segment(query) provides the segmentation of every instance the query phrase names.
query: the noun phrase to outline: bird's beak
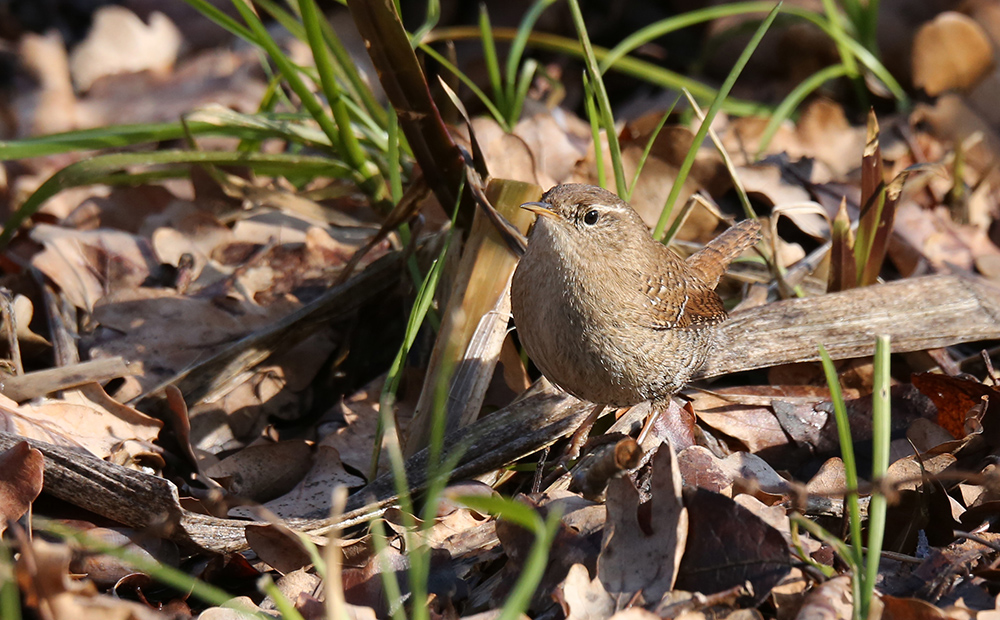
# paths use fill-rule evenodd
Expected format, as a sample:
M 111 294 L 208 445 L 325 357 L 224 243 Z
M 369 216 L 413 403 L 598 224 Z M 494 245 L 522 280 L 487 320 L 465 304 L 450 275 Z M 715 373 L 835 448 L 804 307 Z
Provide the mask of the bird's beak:
M 537 214 L 538 216 L 557 217 L 557 214 L 551 209 L 552 205 L 545 202 L 527 202 L 520 205 L 522 208 Z

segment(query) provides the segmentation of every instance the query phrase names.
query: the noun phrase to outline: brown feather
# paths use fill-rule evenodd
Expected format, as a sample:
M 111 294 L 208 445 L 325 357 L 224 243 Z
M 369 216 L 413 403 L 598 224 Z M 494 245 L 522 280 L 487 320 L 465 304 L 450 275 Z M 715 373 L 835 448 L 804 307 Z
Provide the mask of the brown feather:
M 670 272 L 661 272 L 659 275 L 647 277 L 644 293 L 649 303 L 649 327 L 659 330 L 718 324 L 725 320 L 727 316 L 721 300 L 713 290 L 680 280 Z
M 708 243 L 704 248 L 687 258 L 687 265 L 708 288 L 714 288 L 725 271 L 734 259 L 738 257 L 748 248 L 756 244 L 761 238 L 760 230 L 761 226 L 757 220 L 747 219 L 736 224 Z

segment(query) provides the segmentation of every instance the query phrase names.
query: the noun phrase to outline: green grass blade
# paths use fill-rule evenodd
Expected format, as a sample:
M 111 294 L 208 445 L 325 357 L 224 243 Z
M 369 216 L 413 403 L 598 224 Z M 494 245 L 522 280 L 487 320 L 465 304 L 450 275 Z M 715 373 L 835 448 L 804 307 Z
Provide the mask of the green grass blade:
M 829 545 L 845 562 L 855 568 L 852 564 L 855 560 L 852 549 L 841 540 L 817 523 L 797 513 L 793 513 L 790 517 L 790 520 L 809 533 L 818 540 Z
M 526 610 L 545 571 L 548 555 L 562 516 L 558 510 L 551 511 L 547 519 L 543 521 L 536 511 L 522 503 L 497 497 L 479 496 L 462 496 L 454 498 L 457 502 L 480 512 L 494 515 L 516 524 L 534 534 L 535 539 L 523 569 L 499 616 L 500 620 L 515 620 Z
M 64 539 L 70 540 L 84 549 L 108 555 L 122 560 L 140 572 L 146 573 L 156 581 L 170 586 L 180 592 L 188 592 L 197 599 L 212 605 L 235 610 L 248 617 L 260 620 L 274 620 L 268 614 L 243 609 L 229 593 L 217 587 L 199 580 L 180 570 L 160 563 L 144 555 L 132 552 L 90 536 L 85 532 L 78 531 L 60 523 L 36 517 L 36 529 L 42 530 Z
M 665 203 L 653 233 L 655 238 L 662 238 L 665 228 L 684 183 L 693 165 L 697 152 L 704 140 L 716 115 L 722 107 L 723 103 L 752 54 L 774 20 L 782 6 L 780 1 L 770 12 L 762 22 L 734 65 L 715 98 L 711 104 L 688 152 L 679 170 L 670 193 Z
M 522 70 L 518 78 L 515 90 L 511 99 L 509 121 L 511 127 L 515 126 L 520 118 L 521 112 L 534 76 L 538 68 L 538 63 L 533 59 L 527 59 L 522 67 Z
M 294 37 L 303 42 L 308 43 L 303 25 L 296 16 L 289 12 L 272 0 L 254 0 L 255 4 L 263 9 L 269 14 Z M 298 5 L 300 0 L 289 0 L 289 5 L 301 16 L 301 9 Z
M 389 116 L 387 153 L 388 155 L 388 175 L 390 190 L 390 197 L 393 204 L 398 204 L 403 197 L 402 176 L 400 161 L 400 132 L 398 123 L 398 119 L 394 114 Z
M 765 1 L 758 2 L 741 2 L 729 3 L 686 12 L 682 14 L 661 20 L 640 29 L 626 37 L 614 47 L 610 49 L 601 62 L 600 66 L 603 73 L 620 61 L 637 48 L 665 35 L 681 29 L 709 21 L 731 16 L 755 13 L 766 13 L 774 7 L 773 3 Z
M 595 54 L 588 35 L 578 0 L 569 0 L 569 5 L 580 43 L 583 49 L 584 58 L 597 104 L 598 111 L 607 136 L 615 179 L 617 192 L 619 196 L 627 194 L 628 190 L 627 180 L 624 173 L 620 146 L 612 115 L 612 109 Z
M 862 555 L 862 523 L 857 491 L 858 487 L 857 465 L 854 453 L 850 424 L 836 368 L 825 347 L 820 343 L 819 348 L 825 377 L 830 391 L 830 399 L 833 406 L 842 458 L 844 466 L 847 491 L 845 497 L 848 513 L 853 557 L 856 564 L 860 568 Z
M 256 43 L 256 38 L 251 32 L 232 18 L 206 0 L 182 0 L 194 8 L 200 13 L 224 29 L 238 37 L 252 43 Z
M 336 33 L 325 18 L 318 19 L 318 24 L 328 51 L 335 59 L 332 70 L 338 81 L 347 88 L 347 101 L 354 100 L 361 103 L 357 104 L 358 113 L 354 116 L 365 117 L 359 121 L 385 128 L 386 111 L 376 102 L 369 88 L 361 78 L 356 68 L 356 64 L 341 43 Z M 298 19 L 272 0 L 255 0 L 256 4 L 263 8 L 294 36 L 298 39 L 310 45 L 304 24 L 298 20 L 302 18 L 300 0 L 288 0 L 289 4 L 298 15 Z M 310 68 L 303 68 L 305 72 Z
M 352 92 L 352 99 L 359 102 L 379 127 L 386 128 L 390 114 L 386 110 L 376 99 L 370 87 L 361 74 L 355 61 L 345 47 L 328 20 L 322 20 L 320 24 L 324 39 L 328 48 L 333 55 L 347 80 Z
M 821 0 L 830 32 L 836 34 L 836 36 L 831 35 L 834 39 L 841 61 L 845 66 L 850 76 L 855 77 L 859 75 L 858 68 L 853 55 L 847 47 L 841 42 L 850 37 L 845 29 L 840 11 L 833 0 Z
M 418 29 L 414 31 L 411 37 L 412 45 L 415 47 L 421 43 L 426 34 L 430 32 L 438 23 L 440 19 L 440 0 L 428 0 L 426 13 L 424 21 Z
M 338 129 L 339 145 L 343 150 L 341 154 L 357 173 L 360 187 L 375 201 L 383 201 L 387 197 L 385 183 L 378 168 L 361 147 L 355 134 L 347 108 L 342 98 L 342 92 L 337 82 L 332 56 L 325 42 L 319 22 L 326 20 L 319 11 L 314 0 L 298 0 L 307 37 L 320 77 L 320 83 L 332 112 Z
M 10 553 L 10 549 L 4 541 L 0 539 L 0 617 L 11 620 L 21 620 L 21 606 L 19 590 L 15 577 L 13 560 Z
M 431 419 L 427 468 L 428 482 L 424 499 L 425 503 L 422 518 L 421 531 L 426 532 L 435 524 L 437 516 L 440 498 L 450 478 L 451 473 L 458 464 L 467 449 L 460 445 L 446 458 L 442 459 L 447 422 L 447 409 L 446 404 L 454 372 L 454 366 L 450 364 L 439 374 L 435 387 L 435 396 Z M 431 550 L 424 544 L 410 544 L 410 576 L 414 600 L 426 600 L 428 593 L 428 581 L 431 570 Z M 413 620 L 427 620 L 429 616 L 427 606 L 413 606 Z
M 744 185 L 729 154 L 726 150 L 721 140 L 713 129 L 709 126 L 708 134 L 720 155 L 729 174 L 736 192 L 743 208 L 745 217 L 752 219 L 757 219 L 757 215 L 753 209 Z M 704 122 L 705 115 L 689 92 L 685 91 L 684 94 L 700 122 Z
M 851 23 L 855 25 L 855 29 L 863 21 L 864 13 L 864 9 L 858 0 L 843 0 L 841 4 Z
M 761 136 L 755 158 L 760 159 L 783 122 L 790 117 L 793 111 L 798 108 L 802 101 L 814 91 L 827 82 L 837 78 L 849 75 L 849 71 L 843 63 L 827 67 L 818 71 L 801 82 L 790 92 L 773 112 Z
M 536 531 L 536 537 L 522 571 L 512 591 L 505 602 L 498 620 L 516 620 L 522 617 L 530 604 L 535 592 L 545 573 L 550 550 L 560 523 L 561 514 L 557 511 L 553 511 L 544 522 L 544 526 Z
M 766 0 L 731 3 L 688 12 L 682 15 L 662 20 L 633 33 L 609 51 L 602 60 L 602 70 L 612 69 L 623 70 L 631 74 L 639 68 L 631 65 L 632 58 L 625 56 L 635 49 L 659 37 L 679 29 L 718 18 L 751 13 L 767 13 L 774 5 Z M 846 34 L 843 30 L 830 24 L 828 19 L 816 12 L 798 7 L 783 7 L 781 12 L 810 22 L 819 27 L 832 38 L 839 49 L 848 52 L 842 55 L 842 60 L 848 67 L 856 67 L 847 75 L 858 75 L 854 58 L 883 83 L 897 100 L 903 109 L 907 109 L 910 104 L 908 95 L 887 69 L 868 48 Z M 700 99 L 712 98 L 686 84 L 693 94 Z M 673 77 L 660 75 L 657 80 L 673 81 Z M 660 84 L 666 87 L 677 87 L 672 85 Z
M 873 402 L 873 453 L 872 480 L 884 481 L 889 466 L 891 433 L 891 414 L 889 390 L 890 386 L 890 340 L 888 336 L 879 336 L 876 342 L 874 361 Z M 864 575 L 862 582 L 861 615 L 866 618 L 874 592 L 885 531 L 887 507 L 888 500 L 884 493 L 877 492 L 872 495 L 869 507 L 868 541 Z
M 594 100 L 594 93 L 588 75 L 584 71 L 583 78 L 583 82 L 585 94 L 584 100 L 586 113 L 591 129 L 591 133 L 595 154 L 595 165 L 598 181 L 598 185 L 603 188 L 607 189 L 607 182 L 603 156 L 603 146 L 600 137 L 600 122 Z
M 114 175 L 132 167 L 165 165 L 170 166 L 199 164 L 212 165 L 247 166 L 264 173 L 301 173 L 306 172 L 331 177 L 348 178 L 350 171 L 343 165 L 334 160 L 323 157 L 286 154 L 211 152 L 165 150 L 155 152 L 133 153 L 121 153 L 99 156 L 71 164 L 57 172 L 42 184 L 17 210 L 5 223 L 0 239 L 0 249 L 4 248 L 23 223 L 38 211 L 44 202 L 64 189 L 103 182 L 105 178 L 116 179 Z
M 858 42 L 851 38 L 831 30 L 824 20 L 815 19 L 815 16 L 808 13 L 803 13 L 803 17 L 810 15 L 809 20 L 821 27 L 834 39 L 837 44 L 842 46 L 851 52 L 864 67 L 883 83 L 897 101 L 901 109 L 906 110 L 912 105 L 905 90 L 882 63 L 866 48 Z
M 264 574 L 258 580 L 258 589 L 270 597 L 279 613 L 282 620 L 304 620 L 303 616 L 299 613 L 295 606 L 276 585 L 270 574 Z
M 526 12 L 519 25 L 516 34 L 512 40 L 508 54 L 506 68 L 506 83 L 508 88 L 512 89 L 518 73 L 518 67 L 520 63 L 529 37 L 538 19 L 545 10 L 557 0 L 535 0 L 530 9 Z
M 426 53 L 439 63 L 446 69 L 458 77 L 462 82 L 484 105 L 497 122 L 503 127 L 506 132 L 510 132 L 510 127 L 507 122 L 506 118 L 483 91 L 466 75 L 462 71 L 427 44 L 421 44 L 420 49 Z
M 680 90 L 685 87 L 700 100 L 707 101 L 711 100 L 718 94 L 716 90 L 702 83 L 642 60 L 630 57 L 622 57 L 615 62 L 611 69 L 643 80 L 666 89 Z M 533 47 L 583 58 L 584 54 L 581 44 L 574 39 L 546 33 L 533 32 L 527 38 L 527 43 Z M 427 43 L 445 40 L 466 40 L 479 38 L 478 28 L 462 26 L 458 27 L 439 28 L 427 38 Z M 763 104 L 735 99 L 727 99 L 722 110 L 737 116 L 744 116 L 767 113 L 771 108 Z M 493 28 L 493 36 L 495 40 L 513 40 L 517 35 L 517 31 L 509 28 Z M 608 49 L 593 45 L 594 56 L 599 60 L 605 58 Z
M 501 75 L 501 71 L 488 13 L 485 3 L 480 3 L 479 23 L 484 59 L 490 84 L 498 107 L 503 113 L 509 110 L 506 93 Z M 504 114 L 505 118 L 509 118 L 508 114 Z
M 311 124 L 305 124 L 309 117 L 302 115 L 278 114 L 263 112 L 252 114 L 245 114 L 220 106 L 214 106 L 190 112 L 184 119 L 191 128 L 199 124 L 228 129 L 234 132 L 238 130 L 259 139 L 271 137 L 309 146 L 333 153 L 331 142 L 326 134 Z
M 0 141 L 0 160 L 11 160 L 52 155 L 71 151 L 119 148 L 148 143 L 181 139 L 185 137 L 185 131 L 180 122 L 124 125 L 81 130 L 47 135 L 12 141 Z M 198 122 L 189 122 L 189 129 L 193 135 L 223 135 L 241 138 L 254 138 L 257 134 L 253 131 L 245 131 L 241 128 L 229 127 Z
M 302 80 L 297 69 L 283 52 L 251 9 L 240 0 L 233 0 L 233 3 L 257 39 L 257 43 L 278 67 L 288 84 L 300 99 L 302 104 L 328 137 L 338 147 L 338 151 L 352 167 L 355 180 L 362 189 L 377 202 L 385 198 L 385 186 L 377 167 L 365 155 L 358 145 L 349 122 L 344 126 L 338 127 L 326 113 L 322 105 Z M 346 109 L 339 100 L 329 102 L 338 121 L 348 119 Z M 306 21 L 307 34 L 310 30 L 309 21 Z
M 403 341 L 389 370 L 380 395 L 380 416 L 376 431 L 371 469 L 369 473 L 369 480 L 376 480 L 383 434 L 385 427 L 382 414 L 386 413 L 391 416 L 394 409 L 395 398 L 401 381 L 403 368 L 406 358 L 418 335 L 420 328 L 431 309 L 444 264 L 453 236 L 454 224 L 459 212 L 464 186 L 464 178 L 456 194 L 458 198 L 454 207 L 451 221 L 452 227 L 449 231 L 439 254 L 420 285 L 404 333 Z M 404 490 L 406 481 L 404 473 L 402 483 Z
M 450 234 L 439 256 L 433 263 L 418 291 L 406 328 L 403 341 L 387 374 L 380 397 L 380 409 L 393 410 L 406 358 L 430 309 L 443 266 L 443 259 L 450 243 Z M 385 426 L 379 423 L 377 428 L 369 480 L 376 479 L 378 472 L 378 464 L 381 457 L 381 446 Z
M 268 81 L 267 87 L 258 105 L 256 115 L 266 115 L 273 114 L 276 107 L 279 101 L 279 97 L 277 92 L 280 86 L 278 81 L 273 79 Z M 236 148 L 237 151 L 242 152 L 256 151 L 260 150 L 263 140 L 256 138 L 242 139 Z M 186 130 L 189 141 L 193 140 L 194 136 L 188 128 L 189 117 L 182 115 L 181 120 Z
M 388 548 L 385 527 L 381 519 L 376 519 L 372 524 L 372 541 L 380 566 L 378 571 L 381 576 L 390 613 L 393 620 L 406 620 L 405 612 L 401 604 L 402 598 L 401 588 L 392 567 L 385 556 Z

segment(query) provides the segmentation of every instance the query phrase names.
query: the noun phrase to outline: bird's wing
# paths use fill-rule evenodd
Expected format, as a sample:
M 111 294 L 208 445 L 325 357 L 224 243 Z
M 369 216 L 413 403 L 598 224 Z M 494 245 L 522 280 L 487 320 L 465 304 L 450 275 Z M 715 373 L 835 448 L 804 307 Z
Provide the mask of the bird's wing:
M 649 312 L 643 314 L 646 325 L 654 329 L 671 329 L 718 324 L 725 320 L 727 316 L 721 300 L 715 292 L 698 282 L 691 282 L 689 278 L 681 278 L 678 273 L 668 271 L 662 274 L 647 277 L 645 281 L 644 298 Z

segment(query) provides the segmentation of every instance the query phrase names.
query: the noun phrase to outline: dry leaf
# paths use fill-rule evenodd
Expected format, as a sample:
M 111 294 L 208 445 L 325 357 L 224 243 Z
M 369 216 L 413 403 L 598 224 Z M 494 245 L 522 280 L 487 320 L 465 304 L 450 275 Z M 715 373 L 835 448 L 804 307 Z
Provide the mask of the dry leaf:
M 980 26 L 971 18 L 961 13 L 946 11 L 921 27 L 913 41 L 913 76 L 914 86 L 921 87 L 930 95 L 934 96 L 951 89 L 964 89 L 973 86 L 994 65 L 993 50 L 989 38 Z
M 157 270 L 158 264 L 146 239 L 126 233 L 112 230 L 78 231 L 39 223 L 31 232 L 32 239 L 45 246 L 44 250 L 34 256 L 32 263 L 59 287 L 63 293 L 76 307 L 92 312 L 97 303 L 106 296 L 118 290 L 134 289 L 139 286 Z
M 362 478 L 349 474 L 345 469 L 335 449 L 321 444 L 316 450 L 312 466 L 303 478 L 291 490 L 277 498 L 265 503 L 264 507 L 283 519 L 296 518 L 323 518 L 329 516 L 333 491 L 340 486 L 351 488 L 361 487 L 365 482 Z M 230 511 L 231 516 L 252 517 L 252 513 L 246 508 L 236 508 Z M 242 451 L 253 450 L 253 446 Z
M 260 502 L 264 502 L 281 496 L 288 488 L 302 480 L 313 464 L 314 456 L 308 444 L 300 439 L 275 443 L 255 445 L 246 447 L 205 470 L 205 474 L 217 480 L 225 480 L 224 484 L 233 495 Z
M 111 398 L 97 384 L 89 384 L 76 389 L 64 392 L 61 399 L 46 398 L 39 401 L 20 405 L 4 396 L 0 396 L 0 429 L 21 436 L 63 446 L 83 448 L 100 458 L 108 458 L 121 443 L 130 440 L 152 442 L 158 435 L 162 422 L 119 403 Z
M 70 59 L 70 68 L 74 82 L 79 90 L 86 91 L 101 77 L 121 73 L 135 73 L 146 70 L 166 74 L 173 66 L 183 41 L 181 33 L 168 17 L 159 12 L 152 12 L 147 25 L 133 13 L 124 7 L 110 5 L 98 9 L 94 15 L 91 29 L 86 39 L 75 48 Z
M 7 523 L 18 520 L 30 507 L 42 490 L 44 457 L 39 451 L 29 447 L 27 442 L 22 441 L 7 450 L 0 453 L 0 535 L 6 530 Z
M 598 559 L 598 575 L 607 591 L 614 596 L 623 595 L 630 596 L 641 591 L 646 601 L 658 601 L 664 594 L 672 589 L 688 535 L 688 515 L 681 500 L 681 476 L 677 461 L 670 444 L 661 444 L 652 461 L 651 495 L 647 523 L 640 514 L 639 496 L 630 478 L 617 478 L 609 484 L 607 501 L 608 517 L 601 554 Z
M 570 569 L 563 583 L 557 587 L 552 596 L 560 605 L 567 620 L 602 620 L 611 616 L 615 608 L 614 599 L 606 592 L 598 577 L 592 580 L 586 567 L 581 564 L 575 564 Z

